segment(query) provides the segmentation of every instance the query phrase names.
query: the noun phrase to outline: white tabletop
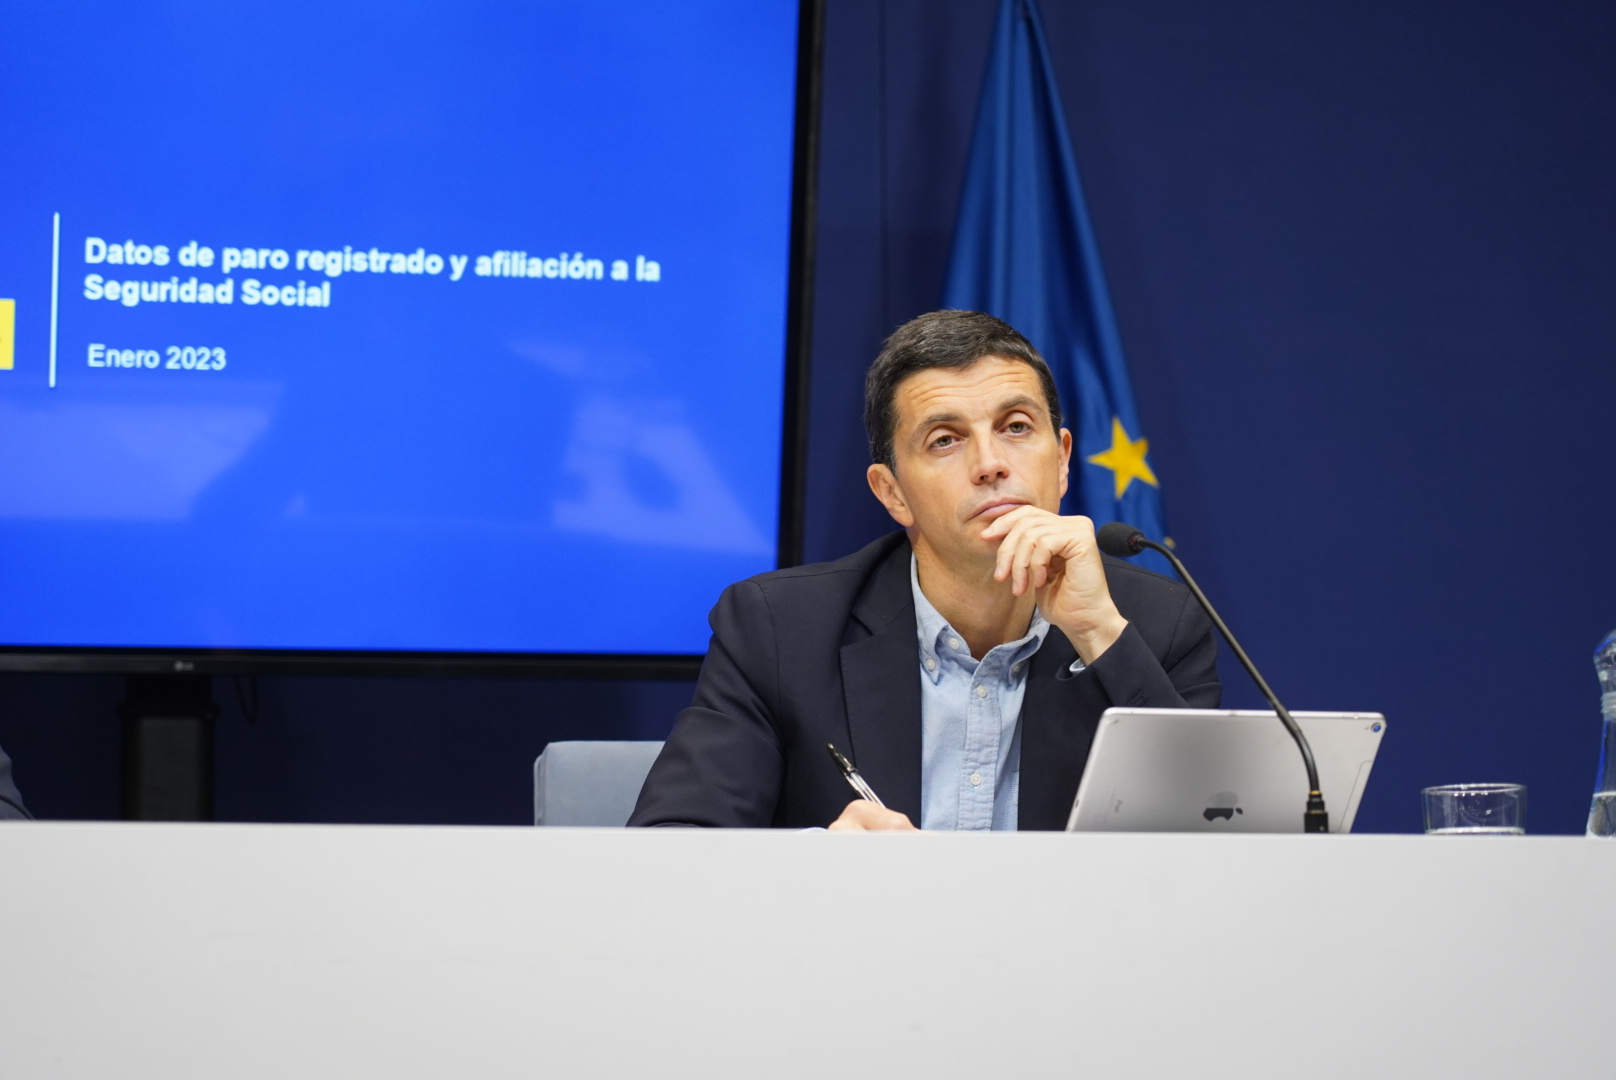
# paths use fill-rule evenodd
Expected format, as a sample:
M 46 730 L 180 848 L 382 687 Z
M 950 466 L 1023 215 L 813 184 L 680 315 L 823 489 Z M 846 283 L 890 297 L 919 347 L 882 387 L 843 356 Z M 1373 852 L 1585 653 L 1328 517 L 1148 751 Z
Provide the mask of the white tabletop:
M 1607 1075 L 1613 1061 L 1609 987 L 1616 974 L 1616 845 L 1577 838 L 1221 837 L 1028 834 L 887 836 L 672 830 L 47 824 L 0 826 L 0 1075 L 8 1077 L 812 1077 L 1393 1077 L 1559 1077 Z

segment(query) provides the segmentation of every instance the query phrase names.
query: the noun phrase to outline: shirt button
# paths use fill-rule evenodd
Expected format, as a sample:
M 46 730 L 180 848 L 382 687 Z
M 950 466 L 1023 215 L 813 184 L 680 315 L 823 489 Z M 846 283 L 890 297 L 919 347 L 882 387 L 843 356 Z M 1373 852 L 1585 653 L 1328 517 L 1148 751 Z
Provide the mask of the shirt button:
M 957 638 L 950 638 L 948 642 L 950 648 L 956 649 L 960 648 L 961 644 Z
M 987 694 L 987 690 L 985 686 L 979 685 L 977 688 L 977 696 L 984 699 Z
M 936 660 L 930 656 L 925 659 L 925 667 L 930 671 L 936 669 Z
M 978 786 L 981 784 L 982 780 L 980 773 L 973 773 L 969 779 L 970 783 L 974 786 Z
M 1018 674 L 1021 669 L 1021 663 L 1018 662 L 1012 666 L 1012 674 Z

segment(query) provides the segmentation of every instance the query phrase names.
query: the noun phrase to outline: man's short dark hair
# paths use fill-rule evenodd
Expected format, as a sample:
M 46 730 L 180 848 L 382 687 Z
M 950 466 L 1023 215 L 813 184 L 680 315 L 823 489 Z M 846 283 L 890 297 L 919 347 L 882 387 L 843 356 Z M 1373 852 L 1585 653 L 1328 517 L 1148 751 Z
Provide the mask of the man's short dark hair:
M 895 468 L 894 442 L 897 420 L 895 400 L 899 384 L 912 375 L 930 368 L 963 369 L 990 355 L 1027 363 L 1039 376 L 1054 431 L 1059 431 L 1062 417 L 1055 382 L 1046 362 L 1028 340 L 1002 320 L 977 311 L 943 310 L 922 315 L 901 326 L 887 339 L 880 354 L 868 369 L 865 382 L 865 423 L 872 461 Z

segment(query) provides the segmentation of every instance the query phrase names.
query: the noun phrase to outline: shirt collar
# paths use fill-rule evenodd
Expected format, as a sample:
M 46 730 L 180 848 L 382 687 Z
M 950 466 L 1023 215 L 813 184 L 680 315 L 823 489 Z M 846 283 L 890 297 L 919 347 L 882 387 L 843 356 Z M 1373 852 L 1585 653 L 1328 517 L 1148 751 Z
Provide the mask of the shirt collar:
M 942 680 L 944 661 L 951 659 L 962 666 L 973 667 L 977 662 L 971 656 L 963 638 L 952 628 L 925 595 L 918 582 L 918 562 L 912 552 L 910 571 L 911 585 L 916 615 L 917 634 L 922 675 L 935 685 Z M 1007 670 L 1014 670 L 1013 665 L 1020 664 L 1039 649 L 1049 629 L 1049 623 L 1035 607 L 1028 633 L 1016 641 L 999 646 L 993 651 L 1007 650 L 1013 654 L 1005 665 Z M 1021 677 L 1019 670 L 1013 678 Z

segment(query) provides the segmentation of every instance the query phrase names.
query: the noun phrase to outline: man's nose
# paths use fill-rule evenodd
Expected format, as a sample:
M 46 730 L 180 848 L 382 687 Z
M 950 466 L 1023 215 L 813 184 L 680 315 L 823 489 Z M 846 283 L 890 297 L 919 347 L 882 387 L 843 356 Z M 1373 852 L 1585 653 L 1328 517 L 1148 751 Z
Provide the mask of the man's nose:
M 1001 452 L 996 440 L 989 438 L 979 438 L 972 441 L 977 454 L 972 462 L 973 482 L 979 485 L 992 484 L 1009 478 L 1009 463 Z

